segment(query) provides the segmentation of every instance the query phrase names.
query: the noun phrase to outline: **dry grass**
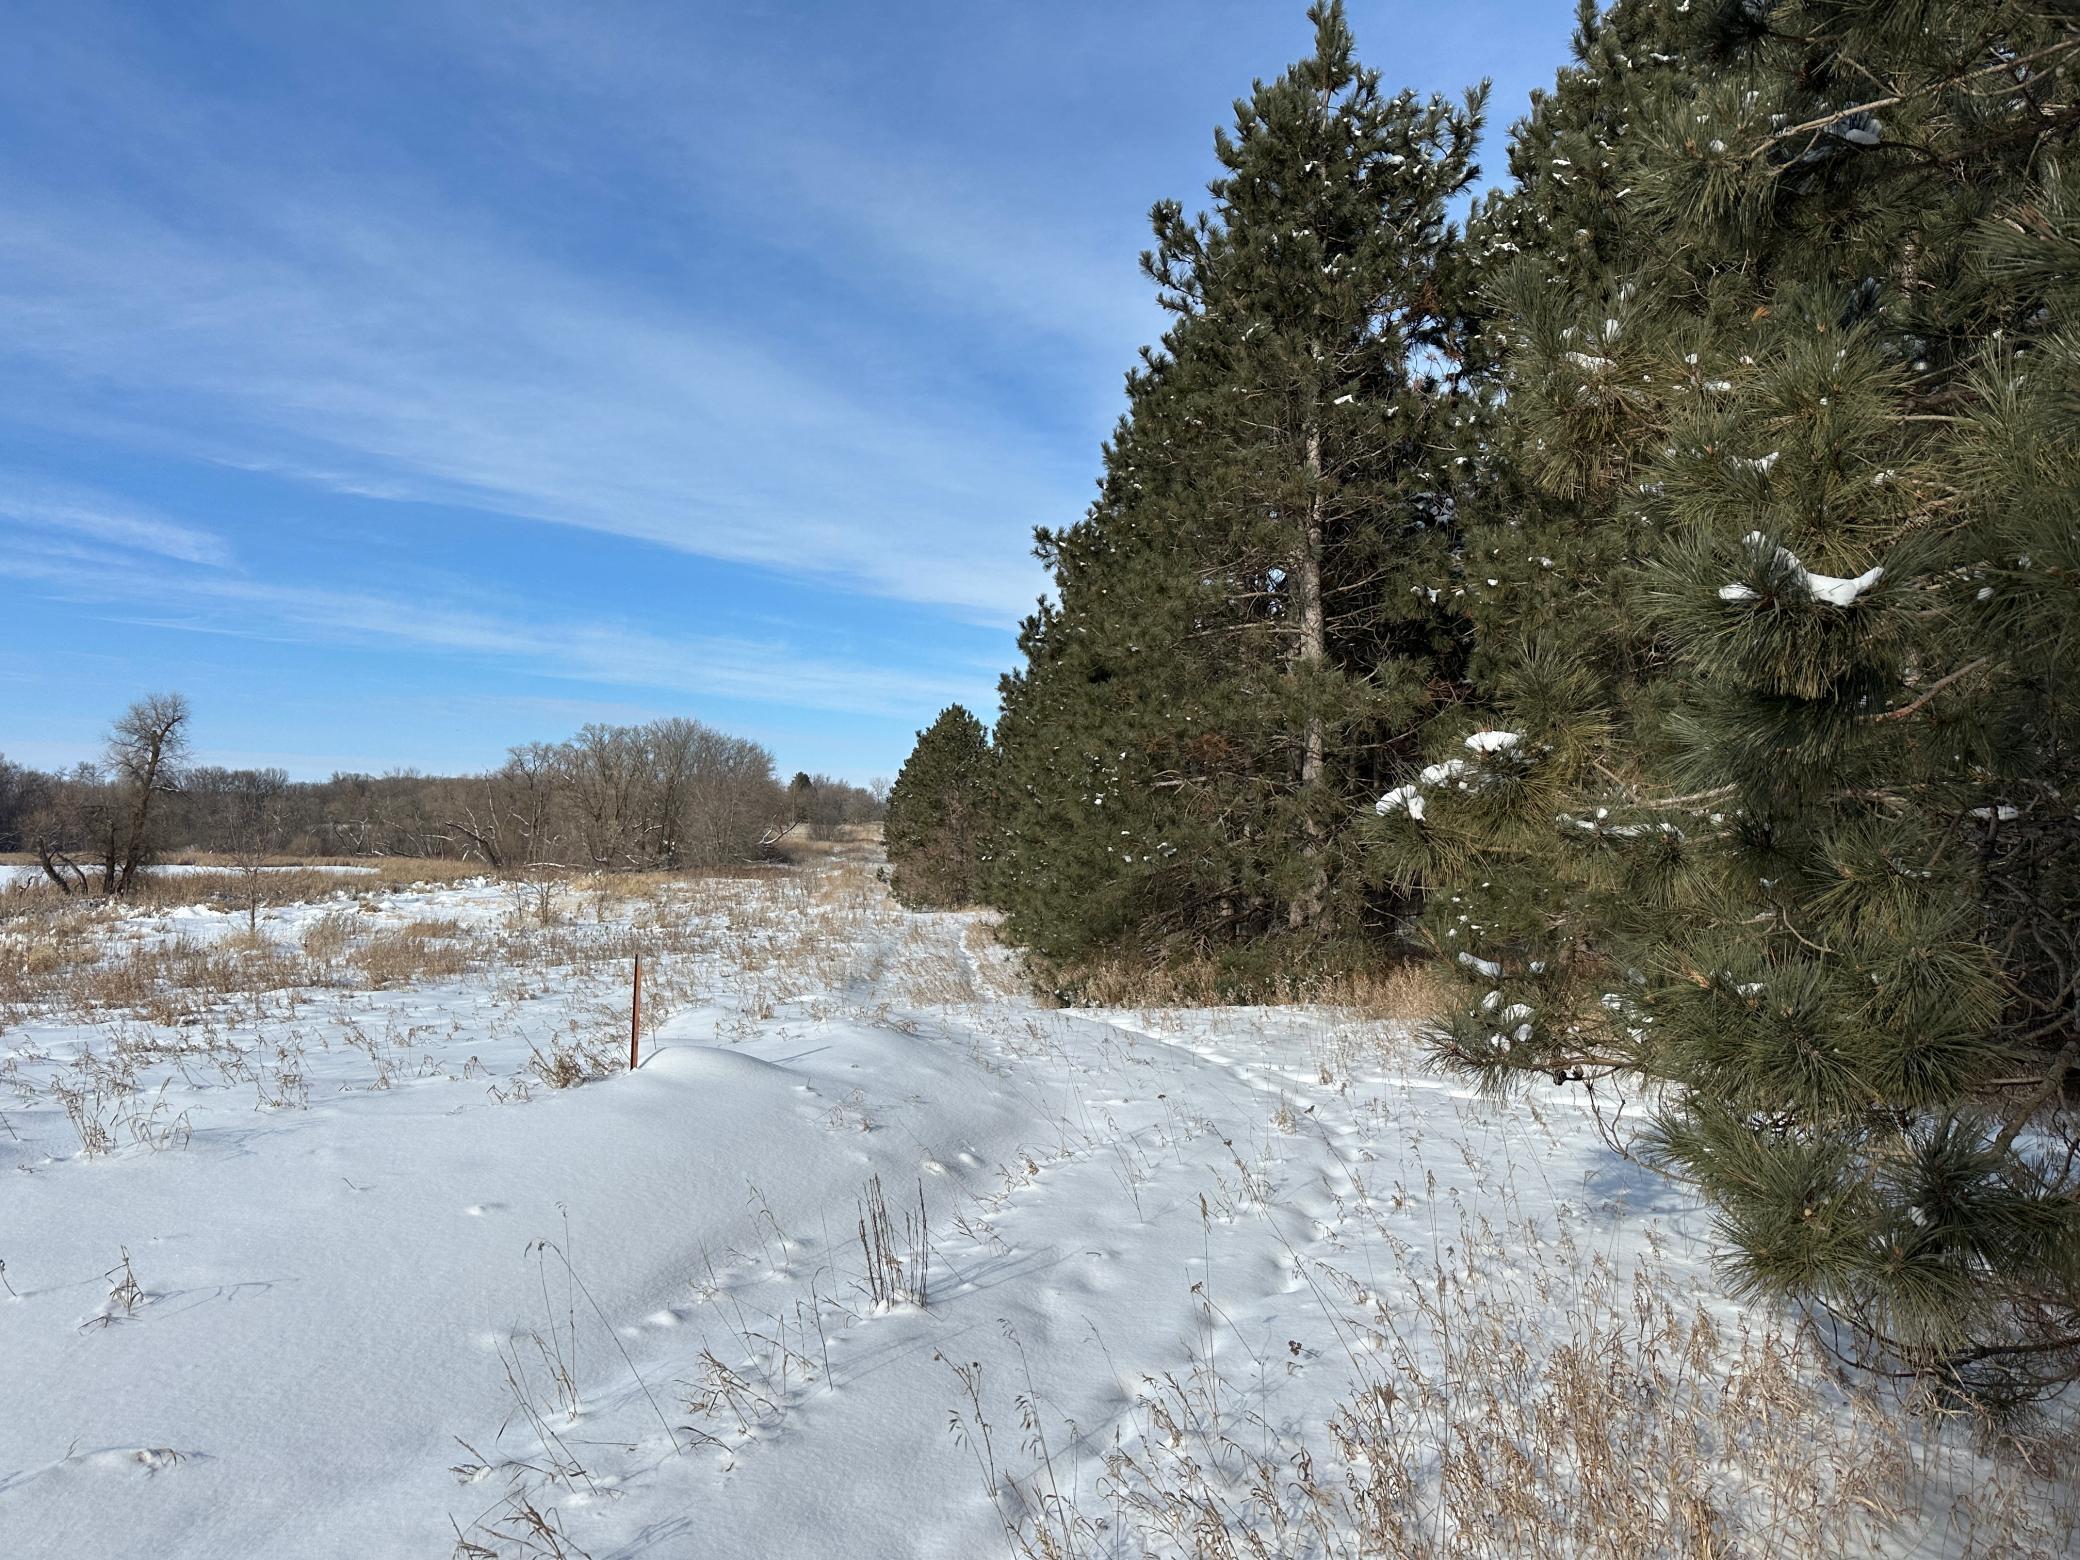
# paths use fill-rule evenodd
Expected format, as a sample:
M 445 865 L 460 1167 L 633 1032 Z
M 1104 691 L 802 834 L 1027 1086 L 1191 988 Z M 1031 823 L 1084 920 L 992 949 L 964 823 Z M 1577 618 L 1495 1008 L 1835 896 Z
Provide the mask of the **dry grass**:
M 183 940 L 120 945 L 95 961 L 69 964 L 57 979 L 40 982 L 41 989 L 6 994 L 15 1001 L 41 1000 L 41 1005 L 82 1017 L 123 1011 L 157 1025 L 175 1027 L 195 1021 L 223 1003 L 270 993 L 288 993 L 336 983 L 325 969 L 295 950 L 264 937 L 250 937 L 242 933 L 207 942 Z M 27 946 L 31 949 L 47 945 L 32 941 Z
M 37 1015 L 94 1024 L 124 1015 L 167 1028 L 184 1027 L 235 1009 L 253 1015 L 262 998 L 272 999 L 272 1011 L 290 1012 L 314 990 L 355 983 L 350 971 L 299 946 L 239 930 L 214 938 L 147 938 L 136 935 L 96 906 L 0 924 L 0 1024 Z
M 628 932 L 606 926 L 641 906 L 665 943 L 686 943 L 662 907 L 688 888 L 700 900 L 705 882 L 661 875 L 548 875 L 508 882 L 509 912 L 504 929 L 427 913 L 400 924 L 386 924 L 382 914 L 391 893 L 483 881 L 448 862 L 393 861 L 374 874 L 341 875 L 310 871 L 195 873 L 150 878 L 125 900 L 61 895 L 45 884 L 13 885 L 0 892 L 0 1015 L 39 1012 L 82 1019 L 123 1011 L 163 1024 L 186 1024 L 225 1002 L 327 987 L 395 988 L 454 978 L 477 970 L 572 962 L 589 970 L 603 960 L 626 959 L 636 948 Z M 257 935 L 147 935 L 135 918 L 190 907 L 240 913 L 256 889 L 261 910 L 334 901 L 339 907 L 306 924 L 292 942 L 271 935 L 264 919 Z M 609 935 L 582 936 L 574 927 L 583 918 Z M 571 936 L 552 935 L 569 924 Z
M 474 978 L 488 985 L 487 1040 L 505 1021 L 525 1026 L 520 1069 L 491 1087 L 497 1099 L 525 1099 L 538 1088 L 571 1088 L 625 1066 L 631 963 L 644 957 L 644 1030 L 650 1038 L 680 1008 L 725 997 L 749 1024 L 794 1001 L 819 1016 L 848 1013 L 892 1023 L 889 1003 L 983 1002 L 1009 988 L 984 978 L 1003 961 L 948 948 L 892 905 L 855 842 L 827 842 L 807 869 L 764 867 L 703 875 L 540 873 L 505 880 L 490 905 L 480 890 L 445 912 L 415 863 L 393 867 L 394 887 L 420 890 L 403 914 L 381 882 L 316 873 L 274 873 L 260 880 L 277 898 L 318 903 L 323 913 L 287 922 L 264 911 L 251 935 L 233 903 L 231 924 L 166 918 L 178 905 L 70 897 L 39 889 L 20 895 L 0 924 L 0 1027 L 35 1017 L 91 1027 L 101 1037 L 54 1083 L 85 1153 L 181 1146 L 186 1128 L 153 1094 L 169 1068 L 253 1089 L 260 1109 L 303 1107 L 311 1090 L 295 1037 L 344 1030 L 344 1045 L 366 1052 L 368 1068 L 358 1086 L 382 1089 L 432 1066 L 389 1018 L 366 1033 L 351 996 Z M 219 885 L 196 873 L 166 880 L 183 904 L 208 904 Z M 564 1009 L 549 1037 L 520 1017 L 527 1005 L 552 995 Z M 0 1081 L 20 1083 L 25 1065 L 48 1069 L 55 1059 L 18 1055 Z
M 1253 1360 L 1244 1381 L 1214 1362 L 1227 1319 L 1202 1298 L 1202 1334 L 1186 1369 L 1142 1376 L 1138 1406 L 1091 1465 L 1075 1427 L 1046 1425 L 1029 1390 L 1015 1400 L 1026 1472 L 999 1467 L 1002 1409 L 976 1371 L 960 1372 L 954 1435 L 974 1456 L 1013 1553 L 1034 1560 L 1143 1556 L 1252 1560 L 1465 1557 L 1827 1557 L 1908 1553 L 2054 1560 L 2080 1539 L 2080 1492 L 2062 1475 L 2080 1448 L 2072 1434 L 1930 1420 L 1830 1377 L 1821 1354 L 1795 1332 L 1734 1318 L 1651 1260 L 1625 1276 L 1563 1239 L 1529 1273 L 1484 1275 L 1465 1257 L 1435 1269 L 1396 1304 L 1373 1292 L 1365 1276 L 1319 1260 L 1299 1265 L 1324 1312 L 1340 1318 L 1341 1358 L 1308 1368 L 1343 1368 L 1350 1386 L 1326 1423 L 1299 1427 L 1262 1413 L 1264 1380 L 1301 1367 L 1300 1359 Z M 1462 1214 L 1456 1253 L 1494 1249 L 1487 1219 Z
M 443 919 L 419 919 L 397 928 L 377 929 L 349 942 L 345 958 L 372 988 L 412 986 L 463 975 L 478 965 L 482 957 L 459 922 Z
M 1197 955 L 1158 965 L 1123 954 L 1069 965 L 1035 966 L 1035 979 L 1043 994 L 1067 1005 L 1122 1009 L 1209 1008 L 1244 1002 L 1254 1005 L 1318 1005 L 1344 1009 L 1369 1019 L 1414 1022 L 1434 1015 L 1442 1007 L 1444 984 L 1433 963 L 1413 959 L 1369 969 L 1324 971 L 1299 967 L 1268 980 L 1239 981 L 1235 972 L 1211 956 Z
M 263 908 L 321 901 L 333 896 L 378 894 L 482 879 L 487 873 L 481 865 L 453 861 L 385 858 L 375 861 L 336 863 L 289 863 L 250 875 L 233 864 L 217 869 L 211 861 L 193 863 L 213 870 L 145 874 L 128 897 L 128 902 L 151 910 L 191 905 L 242 911 L 251 901 Z M 373 871 L 337 872 L 316 869 L 326 865 L 373 866 Z
M 1410 1024 L 1433 1018 L 1445 1008 L 1448 999 L 1447 982 L 1434 961 L 1409 960 L 1373 971 L 1344 974 L 1326 983 L 1318 1000 L 1326 1005 L 1345 1010 L 1362 1019 Z
M 776 844 L 773 853 L 777 859 L 792 865 L 814 865 L 832 860 L 878 861 L 882 844 L 882 825 L 876 824 L 839 826 L 830 839 L 813 839 L 806 827 L 799 827 Z
M 187 852 L 160 863 L 158 868 L 181 867 L 177 873 L 147 867 L 124 898 L 126 905 L 148 909 L 168 909 L 191 905 L 242 911 L 251 901 L 263 908 L 318 901 L 339 894 L 381 893 L 482 879 L 489 874 L 482 864 L 437 859 L 387 858 L 310 860 L 269 857 L 259 873 L 250 873 L 234 858 Z M 66 895 L 42 878 L 29 878 L 0 887 L 0 920 L 49 908 L 49 904 L 100 902 L 98 893 Z M 35 865 L 32 859 L 0 857 L 0 864 Z M 324 870 L 350 866 L 354 871 Z

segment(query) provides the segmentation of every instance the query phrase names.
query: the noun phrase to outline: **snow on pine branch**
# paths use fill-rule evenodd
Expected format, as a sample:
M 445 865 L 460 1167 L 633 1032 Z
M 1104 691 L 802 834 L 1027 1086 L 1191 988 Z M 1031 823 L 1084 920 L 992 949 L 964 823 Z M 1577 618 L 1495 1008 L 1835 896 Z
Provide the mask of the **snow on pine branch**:
M 1796 555 L 1780 544 L 1772 548 L 1772 567 L 1786 574 L 1811 598 L 1824 604 L 1841 607 L 1852 605 L 1862 594 L 1876 585 L 1884 574 L 1883 566 L 1875 566 L 1855 578 L 1842 578 L 1817 573 L 1807 569 Z M 1722 601 L 1737 603 L 1760 600 L 1760 593 L 1747 584 L 1731 582 L 1721 586 L 1717 594 Z M 1772 547 L 1771 540 L 1760 531 L 1747 533 L 1744 544 L 1757 551 Z
M 1418 775 L 1416 781 L 1393 788 L 1380 797 L 1375 804 L 1375 812 L 1383 817 L 1405 810 L 1412 819 L 1421 822 L 1425 817 L 1424 788 L 1439 786 L 1448 781 L 1457 781 L 1462 789 L 1466 788 L 1465 776 L 1469 767 L 1466 760 L 1455 758 L 1426 766 Z M 1474 754 L 1491 754 L 1512 749 L 1522 741 L 1518 733 L 1488 730 L 1474 733 L 1464 739 L 1463 745 Z

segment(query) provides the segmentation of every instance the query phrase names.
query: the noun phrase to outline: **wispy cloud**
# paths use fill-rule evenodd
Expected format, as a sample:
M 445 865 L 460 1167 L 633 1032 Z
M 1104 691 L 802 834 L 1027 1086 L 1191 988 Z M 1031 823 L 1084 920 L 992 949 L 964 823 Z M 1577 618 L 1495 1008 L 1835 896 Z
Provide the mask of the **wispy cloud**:
M 0 651 L 32 659 L 42 722 L 150 677 L 187 688 L 242 749 L 319 752 L 343 737 L 275 692 L 300 681 L 375 697 L 570 696 L 574 707 L 687 709 L 812 747 L 849 744 L 858 768 L 891 769 L 915 728 L 950 699 L 987 707 L 1011 626 L 1044 586 L 1030 531 L 1077 517 L 1133 344 L 1155 326 L 1116 201 L 1093 203 L 1037 122 L 1005 96 L 991 130 L 893 99 L 854 43 L 895 54 L 933 29 L 920 16 L 868 23 L 834 0 L 797 9 L 398 0 L 316 9 L 227 0 L 185 11 L 76 0 L 11 20 L 0 99 Z M 445 738 L 432 719 L 364 739 L 417 763 Z M 1080 124 L 1080 169 L 1104 173 L 1118 147 Z M 936 83 L 991 108 L 998 89 L 943 71 Z M 58 659 L 89 643 L 112 660 L 58 679 Z M 279 656 L 218 654 L 234 640 L 312 648 Z M 1075 45 L 1054 51 L 1057 83 L 1084 71 Z M 1111 23 L 1094 9 L 1075 23 L 1093 40 Z M 457 743 L 503 742 L 488 720 Z
M 489 28 L 479 7 L 451 2 L 431 8 L 483 63 L 509 62 L 511 79 L 571 94 L 533 124 L 516 119 L 515 133 L 537 132 L 541 157 L 571 143 L 573 123 L 591 126 L 682 200 L 726 205 L 734 229 L 783 248 L 842 251 L 848 268 L 867 270 L 880 297 L 906 297 L 942 317 L 958 315 L 1025 343 L 1051 339 L 1074 350 L 1094 400 L 1106 398 L 1126 353 L 1160 321 L 1127 247 L 1088 187 L 1071 185 L 1068 199 L 1047 200 L 1045 170 L 1021 163 L 1016 178 L 989 158 L 1017 158 L 1019 149 L 981 144 L 954 124 L 939 145 L 900 135 L 884 91 L 871 117 L 830 90 L 829 74 L 799 71 L 800 32 L 698 8 L 658 8 L 643 15 L 527 0 L 505 7 Z M 1127 198 L 1133 243 L 1152 191 Z M 986 77 L 992 62 L 977 59 L 971 70 Z
M 1016 539 L 1032 519 L 1064 515 L 1077 500 L 1038 460 L 1018 471 L 1017 437 L 998 436 L 952 408 L 920 406 L 903 415 L 878 408 L 665 301 L 611 296 L 433 218 L 415 229 L 396 217 L 314 210 L 301 217 L 299 241 L 325 256 L 301 265 L 242 246 L 225 252 L 133 215 L 21 210 L 30 219 L 0 236 L 0 276 L 9 295 L 37 299 L 33 316 L 0 347 L 5 356 L 35 360 L 24 380 L 98 383 L 120 365 L 129 385 L 166 398 L 152 417 L 175 443 L 365 494 L 449 503 L 599 530 L 913 600 L 998 615 L 1026 604 L 1035 576 Z M 49 396 L 15 399 L 18 417 L 50 417 Z M 1005 517 L 1006 496 L 1023 493 L 1028 513 Z
M 165 571 L 113 552 L 71 548 L 0 553 L 0 575 L 28 581 L 111 620 L 165 629 L 282 643 L 402 649 L 476 662 L 503 676 L 514 673 L 607 686 L 792 707 L 905 717 L 956 698 L 974 700 L 988 679 L 920 670 L 886 662 L 830 659 L 784 639 L 715 634 L 666 634 L 580 618 L 497 614 L 448 600 L 267 582 L 214 571 Z
M 51 537 L 78 539 L 127 552 L 139 552 L 193 564 L 228 565 L 232 557 L 230 545 L 223 537 L 159 515 L 111 495 L 25 473 L 0 469 L 0 527 L 41 534 L 47 549 Z
M 28 165 L 1 170 L 0 293 L 11 323 L 0 343 L 0 406 L 20 421 L 149 442 L 366 496 L 460 504 L 499 515 L 593 529 L 1002 623 L 1028 606 L 1041 581 L 1025 545 L 1032 524 L 1072 519 L 1085 502 L 1087 455 L 1071 458 L 978 388 L 988 377 L 950 345 L 892 340 L 810 296 L 717 304 L 680 276 L 574 261 L 492 206 L 399 167 L 340 179 L 324 170 L 324 125 L 247 123 L 199 109 L 141 65 L 73 60 L 107 134 L 159 155 L 163 176 L 149 201 L 94 199 Z M 843 282 L 930 294 L 939 330 L 949 313 L 1119 340 L 1131 288 L 1094 282 L 1090 257 L 961 189 L 816 134 L 744 135 L 718 151 L 713 120 L 665 112 L 663 84 L 635 80 L 640 48 L 594 23 L 561 50 L 646 88 L 629 112 L 656 116 L 652 162 L 665 171 L 704 145 L 710 161 L 744 153 L 772 205 L 812 215 L 829 242 L 824 268 Z M 726 213 L 687 209 L 641 235 L 664 250 L 709 242 L 703 222 L 757 223 L 738 188 Z

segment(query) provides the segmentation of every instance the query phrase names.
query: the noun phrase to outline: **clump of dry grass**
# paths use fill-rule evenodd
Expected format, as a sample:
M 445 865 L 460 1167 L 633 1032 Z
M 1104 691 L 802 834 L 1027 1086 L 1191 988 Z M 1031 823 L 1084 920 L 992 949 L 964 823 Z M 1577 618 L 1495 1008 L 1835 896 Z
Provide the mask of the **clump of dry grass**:
M 311 922 L 304 930 L 299 940 L 305 954 L 315 962 L 326 965 L 335 965 L 345 957 L 358 931 L 357 916 L 350 911 L 332 911 Z
M 553 1089 L 567 1089 L 609 1074 L 623 1065 L 620 1053 L 607 1043 L 574 1040 L 553 1042 L 545 1049 L 541 1045 L 530 1046 L 529 1071 L 543 1084 Z
M 25 917 L 43 914 L 50 901 L 65 898 L 46 885 L 36 880 L 12 879 L 0 883 L 0 926 Z
M 159 1025 L 178 1026 L 200 1017 L 222 1001 L 271 993 L 292 993 L 332 983 L 327 972 L 299 951 L 269 939 L 240 933 L 207 942 L 185 940 L 117 946 L 95 963 L 74 971 L 64 996 L 86 1013 L 129 1011 Z
M 408 986 L 463 975 L 480 962 L 482 955 L 459 922 L 445 919 L 418 919 L 400 927 L 375 929 L 355 940 L 347 951 L 346 958 L 372 988 Z
M 1321 1005 L 1347 1009 L 1366 1018 L 1410 1022 L 1430 1017 L 1442 1009 L 1444 984 L 1434 964 L 1423 959 L 1381 960 L 1342 967 L 1326 967 L 1309 959 L 1294 959 L 1285 969 L 1241 971 L 1208 954 L 1191 954 L 1157 964 L 1129 953 L 1098 957 L 1070 964 L 1034 962 L 1033 977 L 1040 994 L 1062 1005 L 1121 1009 L 1206 1008 L 1236 1005 Z
M 1314 1000 L 1326 1005 L 1346 1010 L 1363 1019 L 1411 1024 L 1431 1019 L 1444 1010 L 1448 999 L 1446 978 L 1434 960 L 1410 959 L 1373 969 L 1350 971 L 1327 980 Z
M 135 1317 L 137 1311 L 152 1298 L 138 1281 L 127 1248 L 119 1248 L 119 1261 L 103 1275 L 110 1285 L 109 1294 L 100 1311 L 81 1326 L 106 1328 Z
M 66 985 L 78 974 L 97 963 L 102 953 L 92 928 L 93 915 L 77 910 L 67 914 L 14 919 L 0 924 L 0 1007 L 26 1005 Z
M 578 1546 L 566 1531 L 559 1509 L 542 1501 L 540 1492 L 522 1477 L 509 1482 L 505 1495 L 491 1508 L 478 1516 L 467 1530 L 453 1523 L 455 1541 L 450 1560 L 591 1560 L 590 1552 Z
M 922 1185 L 918 1186 L 915 1206 L 904 1208 L 900 1241 L 877 1174 L 867 1182 L 859 1212 L 858 1228 L 870 1303 L 874 1312 L 885 1312 L 903 1304 L 923 1308 L 928 1304 L 929 1229 Z
M 148 1059 L 139 1049 L 118 1043 L 105 1057 L 87 1048 L 49 1078 L 45 1091 L 60 1106 L 86 1157 L 95 1158 L 132 1144 L 158 1150 L 186 1145 L 190 1131 L 185 1114 L 173 1114 L 165 1098 L 165 1085 L 155 1094 L 147 1095 L 138 1075 Z M 8 1078 L 23 1098 L 32 1100 L 37 1092 L 11 1071 Z

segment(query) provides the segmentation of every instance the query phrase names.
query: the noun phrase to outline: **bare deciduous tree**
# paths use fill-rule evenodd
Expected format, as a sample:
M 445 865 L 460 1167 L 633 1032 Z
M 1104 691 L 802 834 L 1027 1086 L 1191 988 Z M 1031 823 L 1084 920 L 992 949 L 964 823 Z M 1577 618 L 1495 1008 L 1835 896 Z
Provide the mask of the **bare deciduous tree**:
M 177 692 L 148 695 L 132 704 L 112 729 L 105 752 L 106 765 L 118 794 L 108 809 L 107 842 L 103 863 L 103 893 L 120 895 L 128 891 L 151 848 L 150 828 L 153 799 L 176 786 L 179 765 L 187 752 L 186 728 L 191 714 L 186 698 Z
M 249 911 L 258 894 L 258 871 L 271 853 L 480 859 L 495 873 L 573 867 L 601 870 L 703 868 L 756 859 L 765 833 L 788 822 L 788 802 L 766 749 L 689 719 L 664 719 L 640 726 L 589 726 L 568 741 L 517 745 L 497 769 L 470 776 L 338 773 L 323 781 L 294 782 L 277 771 L 184 766 L 187 706 L 171 695 L 133 706 L 111 737 L 105 766 L 47 775 L 0 762 L 0 839 L 35 853 L 50 881 L 69 893 L 125 890 L 157 846 L 178 846 L 228 855 L 250 872 Z M 873 798 L 855 786 L 815 776 L 817 807 L 842 822 L 875 815 Z
M 235 771 L 228 777 L 227 794 L 230 805 L 230 831 L 235 855 L 245 882 L 249 935 L 257 933 L 257 911 L 262 873 L 270 855 L 279 849 L 283 828 L 282 806 L 288 787 L 288 775 L 280 768 Z
M 47 878 L 66 894 L 88 892 L 88 878 L 80 860 L 93 836 L 89 815 L 88 799 L 104 787 L 102 780 L 92 766 L 82 764 L 69 774 L 48 777 L 41 789 L 41 797 L 27 815 L 22 831 Z

